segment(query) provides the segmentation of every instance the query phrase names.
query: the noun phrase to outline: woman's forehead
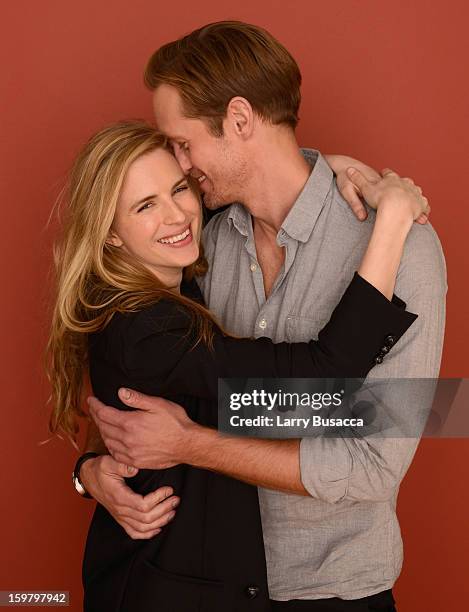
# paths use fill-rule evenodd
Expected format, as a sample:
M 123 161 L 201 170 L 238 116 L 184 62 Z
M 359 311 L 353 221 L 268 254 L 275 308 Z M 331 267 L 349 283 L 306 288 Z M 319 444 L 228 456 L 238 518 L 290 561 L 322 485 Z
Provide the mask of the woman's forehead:
M 121 192 L 121 198 L 124 199 L 138 197 L 141 193 L 143 198 L 146 193 L 151 191 L 152 193 L 165 192 L 172 189 L 173 184 L 185 176 L 176 159 L 167 149 L 160 148 L 144 154 L 135 160 L 128 169 L 125 176 Z

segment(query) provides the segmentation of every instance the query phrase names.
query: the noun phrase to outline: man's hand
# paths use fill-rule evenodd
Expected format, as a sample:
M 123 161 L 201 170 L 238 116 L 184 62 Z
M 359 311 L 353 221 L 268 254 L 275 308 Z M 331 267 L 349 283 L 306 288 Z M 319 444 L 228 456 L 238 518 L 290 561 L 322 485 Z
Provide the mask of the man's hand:
M 87 398 L 91 414 L 109 451 L 116 461 L 139 468 L 158 469 L 165 469 L 185 462 L 185 452 L 193 434 L 198 425 L 191 421 L 182 407 L 165 399 L 151 397 L 126 389 L 119 389 L 119 398 L 129 406 L 138 406 L 139 410 L 128 412 L 121 411 L 105 405 L 96 398 Z
M 144 496 L 135 493 L 125 484 L 124 477 L 134 476 L 138 470 L 122 463 L 118 462 L 109 455 L 103 455 L 85 461 L 80 470 L 80 479 L 86 489 L 98 503 L 102 504 L 132 539 L 148 539 L 159 533 L 162 527 L 169 523 L 175 515 L 175 509 L 179 503 L 179 498 L 173 495 L 172 487 L 162 487 Z
M 97 425 L 109 451 L 118 461 L 138 467 L 160 469 L 182 463 L 217 472 L 254 485 L 302 495 L 309 495 L 301 482 L 299 459 L 299 440 L 270 440 L 227 436 L 214 429 L 197 424 L 190 420 L 183 408 L 172 402 L 156 397 L 151 397 L 132 390 L 119 389 L 119 397 L 124 403 L 139 410 L 131 412 L 125 412 L 106 406 L 95 398 L 87 398 L 91 414 Z

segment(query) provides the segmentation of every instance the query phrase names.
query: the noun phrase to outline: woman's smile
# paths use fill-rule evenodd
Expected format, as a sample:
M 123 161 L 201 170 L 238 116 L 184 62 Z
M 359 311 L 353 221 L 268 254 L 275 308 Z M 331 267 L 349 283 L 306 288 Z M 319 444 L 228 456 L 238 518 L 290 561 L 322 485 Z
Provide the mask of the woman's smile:
M 164 237 L 157 240 L 160 244 L 175 248 L 180 248 L 185 246 L 191 243 L 193 238 L 192 233 L 191 227 L 187 225 L 186 229 L 179 233 Z

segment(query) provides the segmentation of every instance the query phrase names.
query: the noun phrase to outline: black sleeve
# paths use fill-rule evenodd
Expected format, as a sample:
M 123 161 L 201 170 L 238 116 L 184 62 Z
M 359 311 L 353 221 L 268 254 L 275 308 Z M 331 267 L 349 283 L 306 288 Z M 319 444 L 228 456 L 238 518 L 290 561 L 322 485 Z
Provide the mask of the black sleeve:
M 139 313 L 123 331 L 123 361 L 121 367 L 135 384 L 151 380 L 161 388 L 164 394 L 185 394 L 208 399 L 217 399 L 218 378 L 255 377 L 263 378 L 286 377 L 365 377 L 371 368 L 382 359 L 418 316 L 405 311 L 405 303 L 395 296 L 390 302 L 376 289 L 356 273 L 328 322 L 320 332 L 317 341 L 291 344 L 285 343 L 275 344 L 267 338 L 254 339 L 238 339 L 225 336 L 216 329 L 213 350 L 201 342 L 197 343 L 191 328 L 191 316 L 172 301 L 161 301 L 151 308 Z

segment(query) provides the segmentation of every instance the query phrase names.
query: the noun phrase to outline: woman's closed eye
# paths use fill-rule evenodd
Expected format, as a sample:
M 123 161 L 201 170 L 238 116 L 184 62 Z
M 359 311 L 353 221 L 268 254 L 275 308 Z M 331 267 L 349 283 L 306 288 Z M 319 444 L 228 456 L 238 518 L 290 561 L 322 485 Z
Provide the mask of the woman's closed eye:
M 173 195 L 179 193 L 188 189 L 188 184 L 181 184 L 183 185 L 179 185 L 178 187 L 174 189 L 173 194 Z
M 138 208 L 137 213 L 139 213 L 144 210 L 148 209 L 150 207 L 155 204 L 153 201 L 147 201 L 149 202 L 145 202 L 142 206 Z
M 137 210 L 137 213 L 144 211 L 157 204 L 153 200 L 149 200 L 141 205 Z M 173 190 L 172 194 L 173 196 L 177 194 L 185 191 L 189 189 L 189 187 L 187 183 L 185 183 L 178 186 Z

